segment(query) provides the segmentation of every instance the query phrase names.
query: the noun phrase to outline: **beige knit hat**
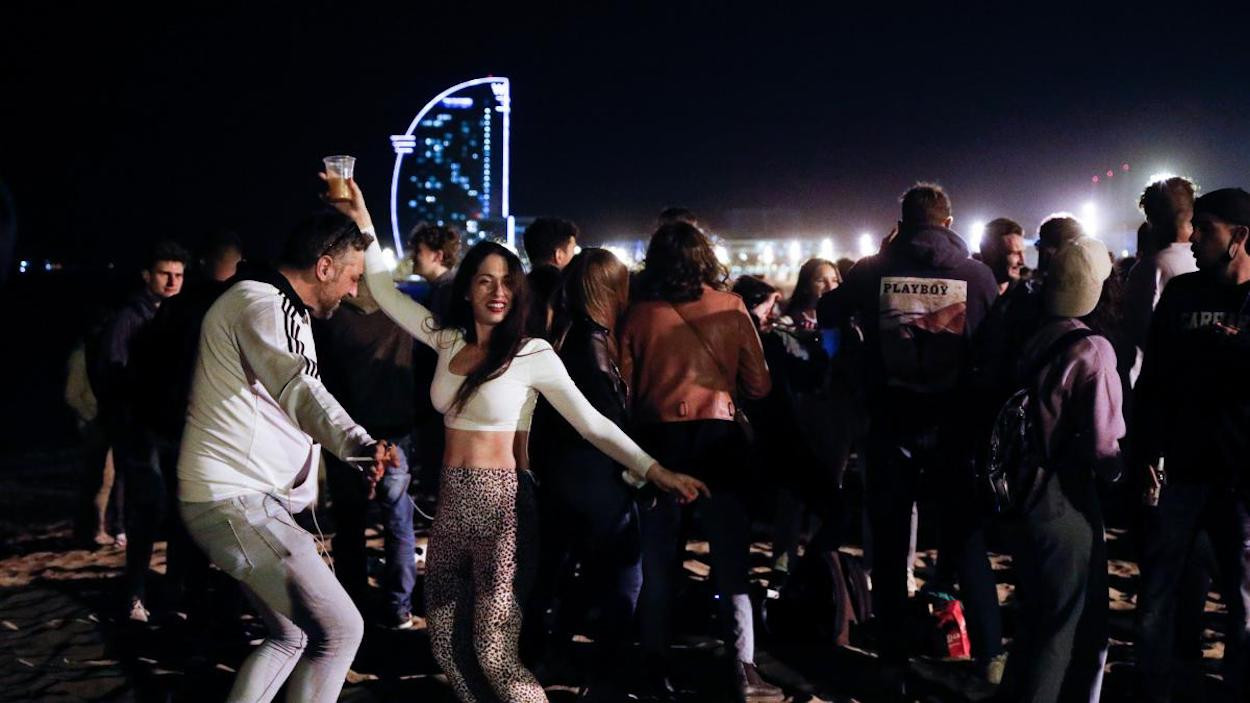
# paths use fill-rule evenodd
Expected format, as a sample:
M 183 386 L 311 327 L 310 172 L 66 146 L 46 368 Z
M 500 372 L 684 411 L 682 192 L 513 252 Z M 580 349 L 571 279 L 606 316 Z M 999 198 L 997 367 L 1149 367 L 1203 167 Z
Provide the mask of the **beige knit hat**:
M 1050 315 L 1061 317 L 1082 317 L 1093 311 L 1099 301 L 1104 283 L 1112 272 L 1112 264 L 1108 250 L 1102 242 L 1090 237 L 1084 236 L 1063 244 L 1051 261 L 1046 275 L 1043 293 L 1043 299 L 1046 312 Z

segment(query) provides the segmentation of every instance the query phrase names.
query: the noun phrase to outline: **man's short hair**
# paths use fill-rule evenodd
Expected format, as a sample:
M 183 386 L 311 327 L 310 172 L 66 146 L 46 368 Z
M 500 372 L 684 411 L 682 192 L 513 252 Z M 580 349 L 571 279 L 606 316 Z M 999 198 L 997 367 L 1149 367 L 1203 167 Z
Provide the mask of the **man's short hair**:
M 158 262 L 168 261 L 181 263 L 185 266 L 190 259 L 190 253 L 177 242 L 170 240 L 162 240 L 153 245 L 149 251 L 146 261 L 146 270 L 154 270 Z
M 1172 221 L 1182 213 L 1193 209 L 1195 190 L 1194 184 L 1186 178 L 1177 176 L 1154 182 L 1148 185 L 1139 197 L 1139 206 L 1145 214 L 1148 221 L 1159 223 Z
M 1040 225 L 1038 231 L 1038 237 L 1040 244 L 1048 246 L 1059 246 L 1066 242 L 1074 240 L 1084 236 L 1084 231 L 1078 219 L 1068 213 L 1056 213 L 1047 217 Z
M 373 240 L 372 236 L 361 232 L 354 221 L 349 217 L 336 211 L 321 211 L 302 220 L 287 237 L 278 260 L 280 265 L 296 269 L 305 269 L 310 267 L 323 255 L 336 259 L 350 249 L 362 252 Z
M 1008 218 L 1000 217 L 986 223 L 980 246 L 981 253 L 996 253 L 1001 250 L 1002 245 L 1001 240 L 1007 236 L 1016 235 L 1023 236 L 1024 232 L 1020 224 Z
M 557 250 L 567 245 L 569 241 L 579 236 L 579 229 L 572 221 L 551 217 L 541 217 L 534 220 L 523 232 L 523 246 L 531 266 L 535 266 L 552 261 Z
M 919 182 L 907 190 L 900 199 L 901 207 L 901 222 L 910 225 L 933 225 L 942 226 L 951 215 L 951 206 L 950 199 L 942 188 L 935 183 Z
M 425 223 L 421 223 L 416 226 L 410 234 L 408 242 L 409 251 L 416 253 L 418 243 L 423 245 L 431 251 L 441 251 L 443 255 L 443 265 L 454 268 L 461 246 L 461 235 L 455 227 Z
M 212 232 L 205 238 L 200 248 L 200 260 L 207 265 L 220 261 L 232 250 L 237 251 L 242 254 L 242 243 L 240 237 L 233 231 L 226 229 L 220 229 Z

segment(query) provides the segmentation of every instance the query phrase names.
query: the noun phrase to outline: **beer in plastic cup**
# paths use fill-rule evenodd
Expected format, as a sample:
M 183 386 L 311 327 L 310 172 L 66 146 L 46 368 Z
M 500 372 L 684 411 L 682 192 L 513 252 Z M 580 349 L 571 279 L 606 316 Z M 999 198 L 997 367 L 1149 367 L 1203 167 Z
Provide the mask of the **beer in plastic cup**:
M 346 181 L 353 177 L 355 157 L 346 155 L 325 156 L 323 160 L 327 177 L 328 193 L 328 200 L 336 202 L 351 201 L 351 191 Z

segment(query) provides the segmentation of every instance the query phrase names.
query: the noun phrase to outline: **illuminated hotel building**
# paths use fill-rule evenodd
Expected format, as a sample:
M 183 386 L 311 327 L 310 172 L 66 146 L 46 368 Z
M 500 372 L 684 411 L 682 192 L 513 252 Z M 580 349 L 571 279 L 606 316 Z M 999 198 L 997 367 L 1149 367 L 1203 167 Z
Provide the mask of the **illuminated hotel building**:
M 507 78 L 486 77 L 464 82 L 447 89 L 428 102 L 418 113 L 404 133 L 390 137 L 396 155 L 391 190 L 391 220 L 395 251 L 402 259 L 407 236 L 416 225 L 423 222 L 452 225 L 460 229 L 469 245 L 485 237 L 513 243 L 515 225 L 509 209 L 509 172 L 510 84 Z

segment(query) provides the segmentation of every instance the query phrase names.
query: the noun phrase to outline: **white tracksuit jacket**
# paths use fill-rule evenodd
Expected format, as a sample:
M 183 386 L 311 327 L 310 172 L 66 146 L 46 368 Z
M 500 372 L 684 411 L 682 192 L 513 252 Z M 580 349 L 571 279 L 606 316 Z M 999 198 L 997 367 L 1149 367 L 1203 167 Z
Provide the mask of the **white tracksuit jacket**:
M 374 440 L 354 421 L 321 383 L 308 311 L 280 273 L 269 273 L 270 282 L 243 280 L 230 287 L 210 308 L 203 321 L 178 468 L 178 498 L 185 502 L 216 501 L 254 493 L 275 495 L 297 513 L 315 501 L 320 444 L 340 458 L 357 455 Z M 295 486 L 302 471 L 306 477 Z

